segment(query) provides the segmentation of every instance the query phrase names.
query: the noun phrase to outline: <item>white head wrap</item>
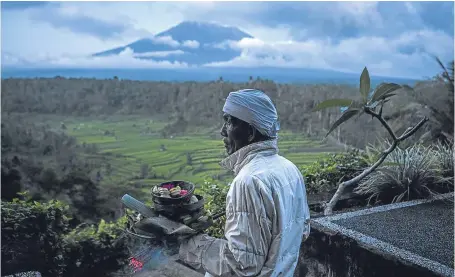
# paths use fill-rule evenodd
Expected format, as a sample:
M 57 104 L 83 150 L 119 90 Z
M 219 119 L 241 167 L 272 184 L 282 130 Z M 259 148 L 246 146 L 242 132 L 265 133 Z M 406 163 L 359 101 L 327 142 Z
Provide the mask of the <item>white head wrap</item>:
M 242 120 L 250 124 L 258 130 L 262 134 L 272 138 L 277 138 L 277 133 L 279 129 L 278 115 L 275 107 L 270 98 L 262 91 L 254 89 L 245 89 L 229 93 L 222 111 L 226 113 Z

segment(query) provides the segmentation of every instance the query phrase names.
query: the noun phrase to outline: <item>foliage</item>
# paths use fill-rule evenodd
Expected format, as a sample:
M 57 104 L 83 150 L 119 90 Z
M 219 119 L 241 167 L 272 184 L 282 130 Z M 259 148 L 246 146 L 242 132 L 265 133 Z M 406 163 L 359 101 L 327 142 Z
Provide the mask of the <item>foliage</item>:
M 448 143 L 453 142 L 454 124 L 454 61 L 452 60 L 447 67 L 435 56 L 436 62 L 440 65 L 442 72 L 432 79 L 424 82 L 420 82 L 416 84 L 411 94 L 413 98 L 407 99 L 419 104 L 415 106 L 413 103 L 405 102 L 407 108 L 393 110 L 388 116 L 387 119 L 397 122 L 401 121 L 406 122 L 410 120 L 406 117 L 410 114 L 426 114 L 429 118 L 432 124 L 427 124 L 422 133 L 421 140 L 427 143 L 431 143 L 437 141 Z
M 226 197 L 229 187 L 225 184 L 216 183 L 213 179 L 207 178 L 201 187 L 198 189 L 205 199 L 205 210 L 212 215 L 213 215 L 225 212 L 226 206 Z M 214 223 L 207 231 L 208 234 L 215 237 L 222 238 L 224 235 L 225 215 L 216 220 Z
M 93 225 L 83 228 L 76 228 L 64 236 L 63 240 L 65 247 L 65 259 L 68 261 L 65 268 L 64 276 L 106 276 L 126 265 L 128 261 L 128 256 L 126 240 L 120 237 L 126 222 L 124 218 L 122 218 L 116 222 L 107 223 L 102 219 L 97 226 Z
M 392 83 L 383 83 L 379 85 L 370 94 L 370 78 L 367 68 L 365 67 L 360 77 L 360 91 L 361 100 L 349 99 L 328 100 L 317 105 L 313 110 L 316 111 L 332 107 L 344 107 L 349 100 L 350 104 L 342 114 L 332 125 L 326 136 L 341 125 L 355 116 L 359 117 L 363 114 L 369 115 L 379 121 L 386 130 L 393 141 L 391 145 L 380 154 L 376 162 L 366 169 L 360 174 L 350 180 L 340 181 L 338 188 L 331 200 L 325 206 L 324 214 L 330 215 L 336 203 L 341 196 L 346 186 L 356 185 L 360 181 L 376 170 L 385 160 L 389 154 L 393 152 L 400 142 L 404 141 L 412 135 L 429 120 L 425 116 L 419 123 L 412 127 L 407 128 L 405 132 L 398 137 L 383 117 L 383 107 L 385 103 L 390 101 L 390 98 L 394 96 L 396 92 L 405 88 L 413 90 L 407 86 L 402 86 Z
M 304 177 L 307 190 L 307 193 L 311 193 L 328 192 L 336 188 L 338 183 L 352 178 L 369 166 L 369 157 L 366 152 L 361 152 L 356 149 L 352 149 L 346 152 L 331 154 L 324 158 L 305 166 L 300 167 Z
M 100 188 L 96 182 L 90 178 L 90 174 L 98 167 L 103 165 L 102 161 L 91 159 L 90 155 L 98 151 L 92 147 L 85 147 L 76 143 L 75 138 L 53 130 L 49 126 L 34 124 L 24 120 L 20 117 L 9 117 L 2 120 L 2 151 L 1 155 L 2 175 L 2 200 L 11 200 L 16 197 L 18 192 L 28 190 L 31 198 L 38 201 L 57 199 L 69 204 L 71 212 L 74 216 L 75 221 L 80 220 L 97 221 L 107 211 L 99 209 Z
M 51 78 L 24 79 L 11 78 L 2 80 L 2 114 L 21 113 L 58 115 L 67 116 L 85 116 L 142 115 L 156 117 L 167 122 L 173 122 L 163 131 L 167 138 L 175 132 L 181 132 L 184 127 L 190 131 L 195 128 L 202 126 L 208 128 L 216 127 L 221 121 L 220 115 L 225 99 L 230 92 L 247 87 L 261 89 L 269 95 L 277 107 L 282 128 L 299 132 L 303 132 L 309 137 L 320 137 L 330 125 L 330 120 L 340 115 L 340 110 L 323 110 L 314 115 L 310 112 L 314 104 L 328 99 L 342 97 L 349 97 L 355 94 L 355 88 L 349 85 L 321 84 L 316 85 L 304 84 L 279 84 L 266 80 L 256 80 L 252 82 L 238 83 L 222 82 L 184 82 L 180 83 L 140 81 Z M 355 124 L 347 123 L 340 133 L 348 143 L 360 148 L 367 139 L 376 137 L 374 130 L 377 126 L 370 124 L 361 130 L 357 130 Z M 68 131 L 73 130 L 65 123 Z M 367 123 L 361 118 L 362 123 Z M 352 136 L 354 130 L 356 135 Z
M 128 258 L 124 240 L 119 236 L 125 222 L 123 218 L 116 222 L 108 223 L 102 221 L 96 226 L 91 226 L 70 230 L 69 221 L 69 206 L 55 200 L 43 203 L 31 201 L 27 195 L 25 200 L 2 201 L 1 211 L 2 215 L 2 228 L 1 232 L 2 244 L 2 274 L 7 275 L 27 271 L 38 271 L 44 276 L 103 276 L 121 267 Z
M 439 148 L 431 146 L 429 147 L 415 145 L 405 149 L 398 148 L 393 152 L 387 156 L 385 162 L 390 164 L 379 168 L 360 183 L 360 185 L 354 191 L 363 195 L 369 196 L 369 201 L 374 200 L 375 203 L 390 203 L 430 197 L 440 192 L 453 191 L 453 174 L 450 178 L 442 176 L 447 174 L 447 168 L 443 169 L 447 164 L 440 158 L 449 156 L 451 151 L 443 146 Z M 452 185 L 448 186 L 449 182 Z
M 435 154 L 436 161 L 439 163 L 439 167 L 441 172 L 441 176 L 445 178 L 452 178 L 452 184 L 453 186 L 454 168 L 454 158 L 453 145 L 453 141 L 448 143 L 438 142 L 437 143 L 433 145 L 433 150 Z
M 2 224 L 1 228 L 2 248 L 2 274 L 6 275 L 20 272 L 31 271 L 37 271 L 46 276 L 61 276 L 65 268 L 65 257 L 63 244 L 61 243 L 63 234 L 68 231 L 69 223 L 66 214 L 69 207 L 58 201 L 51 201 L 47 203 L 31 202 L 21 201 L 16 199 L 11 202 L 2 201 L 1 210 L 2 215 L 1 220 Z

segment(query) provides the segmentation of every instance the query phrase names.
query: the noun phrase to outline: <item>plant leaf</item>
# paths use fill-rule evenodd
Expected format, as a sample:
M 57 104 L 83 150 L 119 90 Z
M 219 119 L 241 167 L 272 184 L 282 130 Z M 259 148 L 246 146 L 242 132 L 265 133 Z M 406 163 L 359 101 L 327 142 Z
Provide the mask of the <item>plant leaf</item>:
M 348 120 L 361 111 L 361 109 L 354 108 L 350 108 L 344 112 L 334 123 L 329 131 L 326 135 L 325 137 L 326 137 L 334 130 L 340 125 Z
M 365 104 L 367 102 L 369 91 L 370 93 L 370 79 L 368 71 L 366 67 L 365 67 L 361 75 L 360 80 L 360 91 L 362 98 Z
M 372 97 L 371 102 L 372 103 L 373 103 L 382 99 L 385 98 L 386 95 L 390 94 L 394 91 L 398 90 L 399 89 L 403 87 L 399 85 L 394 83 L 381 83 L 375 90 Z
M 314 109 L 313 107 L 313 112 L 328 108 L 333 107 L 346 107 L 350 106 L 353 101 L 354 100 L 348 99 L 330 99 L 319 103 Z

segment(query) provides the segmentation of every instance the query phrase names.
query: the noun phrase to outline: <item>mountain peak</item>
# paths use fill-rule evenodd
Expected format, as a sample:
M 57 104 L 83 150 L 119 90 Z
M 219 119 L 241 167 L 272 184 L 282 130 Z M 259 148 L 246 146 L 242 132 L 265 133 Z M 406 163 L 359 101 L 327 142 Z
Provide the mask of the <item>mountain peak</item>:
M 151 59 L 159 61 L 182 62 L 193 65 L 200 65 L 208 63 L 228 61 L 240 55 L 240 51 L 236 49 L 220 49 L 215 46 L 226 41 L 239 41 L 244 38 L 252 38 L 252 36 L 235 27 L 225 26 L 211 22 L 189 21 L 184 21 L 156 35 L 152 38 L 143 38 L 126 45 L 98 53 L 93 56 L 106 56 L 120 53 L 128 48 L 132 50 L 137 57 L 141 59 Z
M 193 40 L 197 41 L 202 44 L 213 43 L 218 43 L 223 41 L 230 40 L 238 41 L 244 38 L 252 38 L 252 36 L 236 27 L 226 26 L 211 22 L 197 21 L 184 21 L 167 30 L 156 35 L 157 37 L 164 36 L 171 36 L 175 40 L 181 42 L 189 40 Z

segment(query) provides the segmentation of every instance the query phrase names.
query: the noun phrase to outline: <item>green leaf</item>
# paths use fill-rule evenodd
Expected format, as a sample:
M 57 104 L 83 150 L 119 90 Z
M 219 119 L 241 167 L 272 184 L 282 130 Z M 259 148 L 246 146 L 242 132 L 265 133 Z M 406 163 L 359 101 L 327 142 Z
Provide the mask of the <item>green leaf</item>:
M 327 133 L 325 137 L 326 137 L 334 130 L 343 123 L 345 122 L 361 111 L 361 109 L 353 108 L 349 108 L 349 109 L 345 111 L 337 121 L 335 121 L 328 133 Z
M 350 106 L 353 101 L 354 100 L 348 99 L 330 99 L 319 103 L 314 109 L 313 107 L 313 112 L 328 108 L 333 107 L 345 107 Z
M 373 94 L 372 98 L 370 102 L 373 103 L 391 96 L 396 95 L 391 93 L 393 92 L 401 88 L 403 88 L 399 85 L 394 83 L 382 83 L 376 88 Z
M 365 67 L 361 75 L 360 80 L 360 91 L 362 98 L 365 104 L 367 102 L 368 96 L 370 89 L 370 79 L 368 71 L 366 67 Z

